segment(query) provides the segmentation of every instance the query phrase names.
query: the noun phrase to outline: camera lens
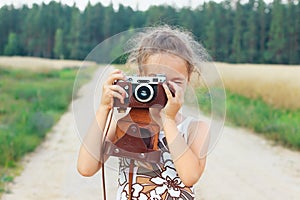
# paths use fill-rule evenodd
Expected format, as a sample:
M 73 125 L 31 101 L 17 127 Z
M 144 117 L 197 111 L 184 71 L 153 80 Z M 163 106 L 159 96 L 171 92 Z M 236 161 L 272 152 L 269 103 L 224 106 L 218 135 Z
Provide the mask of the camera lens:
M 135 97 L 139 102 L 146 103 L 152 100 L 152 99 L 154 95 L 154 91 L 152 87 L 150 85 L 146 84 L 142 84 L 138 85 L 135 89 L 135 93 L 134 91 Z

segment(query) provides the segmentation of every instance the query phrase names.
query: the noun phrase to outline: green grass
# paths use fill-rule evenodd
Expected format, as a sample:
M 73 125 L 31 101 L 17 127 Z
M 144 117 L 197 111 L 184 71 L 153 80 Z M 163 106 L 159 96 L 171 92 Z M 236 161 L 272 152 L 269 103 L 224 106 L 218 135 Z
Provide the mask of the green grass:
M 66 111 L 72 99 L 73 85 L 77 70 L 73 69 L 53 70 L 41 72 L 37 72 L 21 70 L 4 69 L 0 68 L 0 154 L 0 193 L 4 191 L 4 184 L 11 181 L 12 173 L 8 170 L 16 167 L 18 162 L 26 153 L 31 152 L 42 142 L 46 134 L 57 121 L 62 114 Z
M 285 109 L 275 108 L 269 105 L 260 99 L 252 99 L 233 93 L 229 91 L 226 91 L 226 122 L 241 127 L 245 127 L 265 136 L 265 137 L 282 145 L 288 147 L 292 149 L 300 150 L 300 110 L 291 110 Z M 197 95 L 198 93 L 198 100 L 201 104 L 201 109 L 206 113 L 210 113 L 210 104 L 208 92 L 203 89 L 199 89 Z
M 262 133 L 266 137 L 286 146 L 291 148 L 300 150 L 300 110 L 292 110 L 275 108 L 267 104 L 261 99 L 255 99 L 255 100 L 244 97 L 240 95 L 234 94 L 227 92 L 227 119 L 234 124 L 240 126 L 249 128 L 253 130 L 258 133 Z

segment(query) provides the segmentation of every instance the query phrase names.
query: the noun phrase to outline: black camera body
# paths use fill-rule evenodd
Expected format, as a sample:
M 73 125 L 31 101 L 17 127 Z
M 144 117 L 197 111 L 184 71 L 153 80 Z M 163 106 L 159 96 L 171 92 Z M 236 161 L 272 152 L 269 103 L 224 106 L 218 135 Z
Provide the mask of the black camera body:
M 124 104 L 122 104 L 118 98 L 114 98 L 114 107 L 123 108 L 129 108 L 127 107 L 136 108 L 144 108 L 157 107 L 161 108 L 165 106 L 167 102 L 167 98 L 162 84 L 166 81 L 166 75 L 158 74 L 154 76 L 127 76 L 127 81 L 119 80 L 114 83 L 120 86 L 127 92 L 126 96 L 124 100 Z

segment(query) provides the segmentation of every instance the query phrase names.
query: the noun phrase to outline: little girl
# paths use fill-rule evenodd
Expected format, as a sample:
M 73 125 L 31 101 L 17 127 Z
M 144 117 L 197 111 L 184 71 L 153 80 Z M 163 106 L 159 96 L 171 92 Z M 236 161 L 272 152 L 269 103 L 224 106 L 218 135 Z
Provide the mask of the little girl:
M 199 60 L 199 52 L 194 49 L 202 49 L 201 45 L 195 41 L 189 33 L 167 26 L 162 26 L 149 29 L 135 38 L 135 50 L 131 52 L 127 62 L 131 64 L 133 63 L 139 65 L 139 74 L 142 76 L 152 76 L 158 74 L 165 74 L 167 81 L 163 86 L 165 92 L 168 100 L 164 108 L 150 108 L 151 115 L 160 126 L 159 138 L 158 145 L 161 151 L 161 163 L 153 164 L 150 173 L 146 165 L 140 164 L 136 160 L 133 171 L 132 191 L 128 191 L 129 180 L 128 176 L 129 168 L 129 159 L 123 158 L 120 159 L 117 200 L 127 200 L 131 195 L 131 199 L 147 200 L 180 199 L 182 200 L 195 198 L 193 186 L 199 179 L 204 170 L 206 161 L 205 152 L 207 144 L 208 128 L 207 124 L 189 116 L 185 116 L 179 112 L 184 102 L 184 93 L 191 78 L 192 73 Z M 103 132 L 109 112 L 113 107 L 114 98 L 118 98 L 122 104 L 126 95 L 126 91 L 118 85 L 112 84 L 118 80 L 126 80 L 125 76 L 121 70 L 115 70 L 108 77 L 103 86 L 101 101 L 96 114 L 96 120 L 98 123 L 98 129 L 90 129 L 87 134 L 84 144 L 81 146 L 78 159 L 78 172 L 84 176 L 92 176 L 101 168 L 101 164 L 100 160 L 89 153 L 88 149 L 101 149 L 101 145 L 104 137 L 101 133 Z M 113 141 L 116 128 L 116 124 L 114 123 L 109 127 L 107 139 Z

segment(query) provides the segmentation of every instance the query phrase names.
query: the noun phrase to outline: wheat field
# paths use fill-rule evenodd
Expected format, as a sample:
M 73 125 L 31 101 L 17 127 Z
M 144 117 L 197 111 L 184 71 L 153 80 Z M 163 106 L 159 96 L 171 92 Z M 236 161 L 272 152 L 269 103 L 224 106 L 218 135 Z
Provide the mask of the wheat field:
M 300 65 L 295 66 L 287 65 L 269 65 L 247 64 L 236 64 L 218 63 L 216 62 L 215 64 L 223 80 L 226 89 L 250 98 L 262 98 L 267 103 L 276 107 L 295 109 L 300 109 Z M 59 69 L 67 67 L 79 67 L 83 65 L 95 65 L 95 63 L 72 60 L 55 60 L 40 58 L 15 56 L 11 57 L 0 56 L 0 67 L 16 68 L 36 70 L 55 69 Z
M 300 66 L 282 65 L 266 65 L 244 64 L 237 64 L 215 63 L 219 71 L 224 83 L 226 89 L 239 94 L 252 98 L 261 98 L 267 103 L 276 107 L 294 109 L 300 109 Z
M 92 66 L 96 64 L 92 62 L 86 62 L 75 60 L 59 60 L 49 59 L 34 57 L 28 57 L 14 56 L 10 57 L 6 56 L 0 56 L 0 67 L 10 68 L 19 69 L 25 69 L 38 71 L 41 70 L 54 69 L 71 68 L 75 67 L 76 68 L 83 66 Z

